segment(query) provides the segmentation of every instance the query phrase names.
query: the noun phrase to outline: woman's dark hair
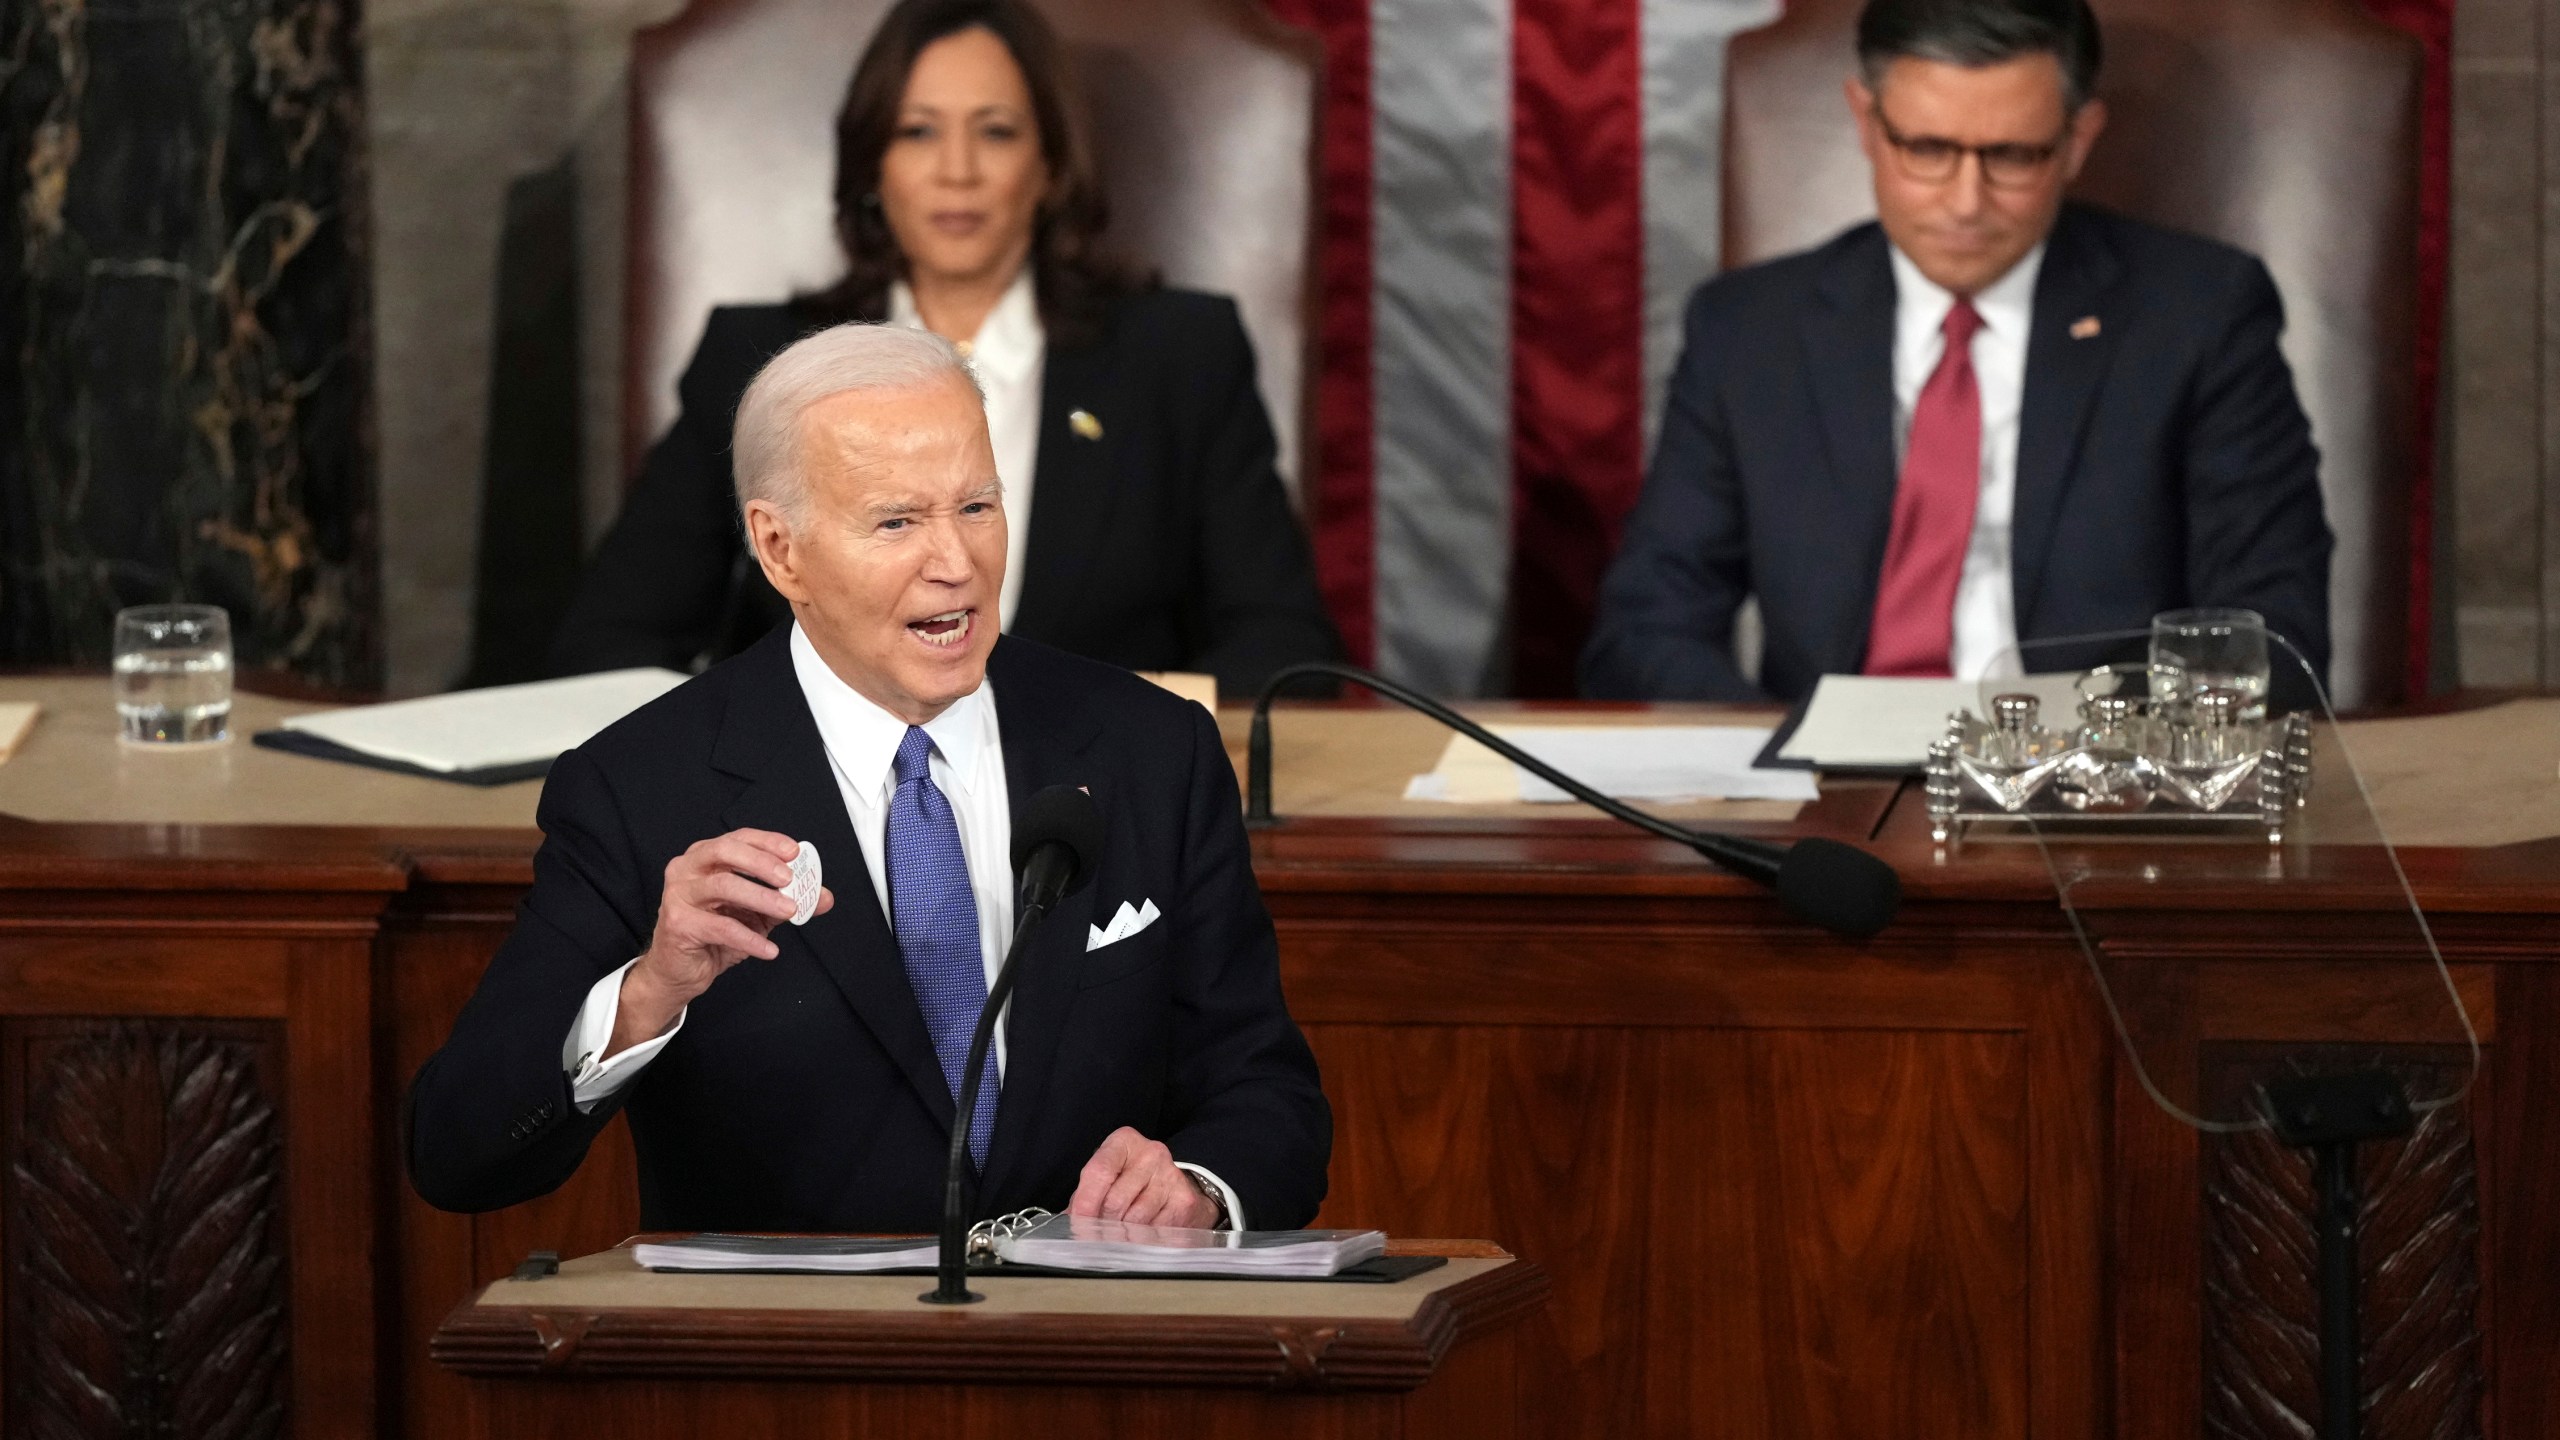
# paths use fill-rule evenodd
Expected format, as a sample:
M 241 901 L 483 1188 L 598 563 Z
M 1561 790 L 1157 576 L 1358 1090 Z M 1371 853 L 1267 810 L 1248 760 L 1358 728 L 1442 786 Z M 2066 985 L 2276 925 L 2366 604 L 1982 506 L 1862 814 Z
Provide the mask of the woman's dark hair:
M 2098 23 L 2086 0 L 1869 0 L 1857 23 L 1857 51 L 1870 89 L 1880 86 L 1883 71 L 1894 58 L 1918 58 L 1969 67 L 1989 66 L 2034 53 L 2054 54 L 2064 76 L 2066 106 L 2075 111 L 2093 95 L 2103 54 Z
M 1110 300 L 1138 283 L 1100 244 L 1109 209 L 1086 136 L 1077 119 L 1064 49 L 1051 25 L 1023 0 L 900 0 L 885 17 L 856 67 L 836 123 L 836 228 L 849 265 L 841 281 L 800 301 L 835 321 L 885 319 L 891 282 L 904 278 L 907 266 L 877 196 L 883 157 L 896 132 L 908 79 L 921 52 L 938 41 L 973 28 L 983 28 L 1004 44 L 1025 79 L 1048 173 L 1048 189 L 1035 218 L 1029 261 L 1044 328 L 1070 343 L 1093 332 Z

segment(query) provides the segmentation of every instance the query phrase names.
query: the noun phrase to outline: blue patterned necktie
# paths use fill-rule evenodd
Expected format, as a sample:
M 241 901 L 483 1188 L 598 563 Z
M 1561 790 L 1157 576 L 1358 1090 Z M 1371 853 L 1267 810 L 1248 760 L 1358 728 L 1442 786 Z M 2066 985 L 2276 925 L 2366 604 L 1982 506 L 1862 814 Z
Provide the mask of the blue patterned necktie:
M 963 849 L 951 805 L 929 776 L 932 741 L 922 728 L 908 727 L 894 760 L 895 789 L 888 808 L 886 844 L 894 925 L 907 974 L 956 1106 L 974 1029 L 987 995 L 978 917 Z M 1000 1089 L 991 1045 L 977 1093 L 969 1145 L 973 1162 L 983 1170 Z

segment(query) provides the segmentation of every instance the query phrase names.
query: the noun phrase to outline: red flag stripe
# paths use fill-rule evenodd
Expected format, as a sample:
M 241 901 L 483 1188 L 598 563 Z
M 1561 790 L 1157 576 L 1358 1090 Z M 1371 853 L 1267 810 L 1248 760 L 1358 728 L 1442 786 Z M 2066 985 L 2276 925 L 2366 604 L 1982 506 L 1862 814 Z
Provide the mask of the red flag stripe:
M 2420 124 L 2417 275 L 2415 280 L 2414 383 L 2415 418 L 2408 520 L 2409 568 L 2406 693 L 2413 696 L 2428 694 L 2434 633 L 2433 560 L 2440 362 L 2449 259 L 2450 67 L 2452 0 L 2364 0 L 2368 13 L 2418 39 L 2425 52 Z
M 1305 486 L 1323 595 L 1352 659 L 1366 665 L 1374 654 L 1375 534 L 1374 490 L 1372 160 L 1370 65 L 1370 0 L 1271 0 L 1277 18 L 1315 32 L 1324 47 L 1317 166 L 1317 286 L 1314 395 L 1317 416 L 1314 453 L 1306 467 Z
M 1638 0 L 1517 0 L 1514 15 L 1512 375 L 1514 448 L 1511 691 L 1522 696 L 1570 695 L 1576 654 L 1590 624 L 1599 579 L 1641 482 L 1644 318 L 1642 68 Z

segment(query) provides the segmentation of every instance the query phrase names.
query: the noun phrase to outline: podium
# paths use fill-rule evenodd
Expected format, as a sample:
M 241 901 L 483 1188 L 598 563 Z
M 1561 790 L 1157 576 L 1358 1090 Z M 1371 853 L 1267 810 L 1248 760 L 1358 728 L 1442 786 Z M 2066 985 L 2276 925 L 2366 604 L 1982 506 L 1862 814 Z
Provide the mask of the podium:
M 1530 1318 L 1545 1305 L 1549 1281 L 1539 1268 L 1486 1243 L 1402 1242 L 1392 1253 L 1446 1255 L 1447 1264 L 1394 1283 L 972 1276 L 986 1302 L 952 1309 L 918 1303 L 930 1276 L 658 1273 L 638 1268 L 626 1247 L 562 1263 L 556 1275 L 498 1280 L 451 1312 L 431 1341 L 435 1361 L 467 1377 L 474 1431 L 493 1436 L 689 1436 L 717 1434 L 1004 1436 L 1159 1435 L 1382 1437 L 1453 1434 L 1488 1440 L 1519 1433 L 1523 1395 L 1543 1383 Z

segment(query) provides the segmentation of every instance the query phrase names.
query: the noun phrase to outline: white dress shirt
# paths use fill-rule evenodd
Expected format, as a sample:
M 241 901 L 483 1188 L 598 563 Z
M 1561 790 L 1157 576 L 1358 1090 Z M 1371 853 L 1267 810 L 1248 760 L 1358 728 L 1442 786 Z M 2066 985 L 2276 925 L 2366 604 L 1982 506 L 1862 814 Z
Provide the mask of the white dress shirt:
M 985 981 L 992 988 L 1015 924 L 1009 792 L 991 682 L 978 687 L 922 727 L 933 742 L 929 774 L 952 808 L 975 901 Z M 895 924 L 885 856 L 887 809 L 895 788 L 894 760 L 908 726 L 846 684 L 824 661 L 795 620 L 789 642 L 795 677 L 810 707 L 861 853 L 819 857 L 829 885 L 842 905 L 842 886 L 856 869 L 866 874 L 884 918 Z M 682 1012 L 665 1033 L 602 1060 L 615 1024 L 622 981 L 634 960 L 599 980 L 591 989 L 563 1047 L 563 1064 L 572 1079 L 572 1099 L 583 1112 L 629 1083 L 683 1028 Z M 1221 1180 L 1200 1166 L 1181 1165 L 1218 1189 L 1233 1229 L 1245 1229 L 1239 1197 Z M 1001 1018 L 992 1041 L 1000 1081 L 1008 1058 L 1005 1026 Z
M 1042 416 L 1046 340 L 1029 269 L 1026 265 L 962 350 L 982 390 L 998 476 L 1002 483 L 1008 531 L 1007 564 L 999 598 L 1000 629 L 1011 628 L 1023 579 Z M 924 329 L 910 288 L 901 280 L 892 284 L 889 300 L 889 323 Z
M 2044 252 L 2041 244 L 1971 300 L 1983 323 L 1970 344 L 1981 407 L 1981 475 L 1973 526 L 1954 601 L 1950 666 L 1956 679 L 1978 679 L 2019 674 L 2011 545 L 2024 374 L 2036 281 Z M 1897 248 L 1888 246 L 1898 295 L 1893 362 L 1898 457 L 1906 441 L 1920 392 L 1938 364 L 1944 348 L 1943 324 L 1957 297 L 1931 281 Z

